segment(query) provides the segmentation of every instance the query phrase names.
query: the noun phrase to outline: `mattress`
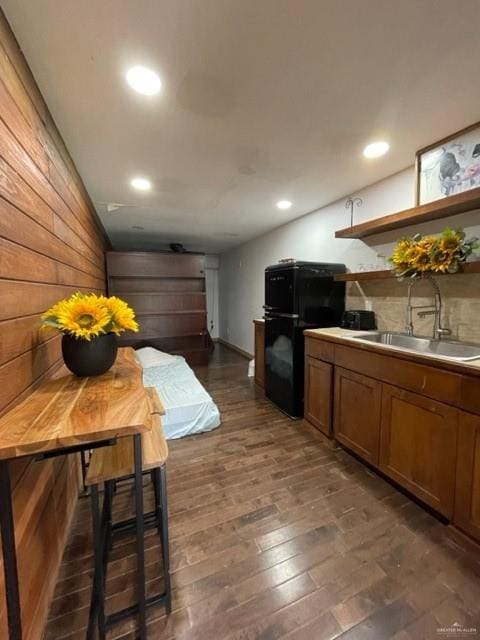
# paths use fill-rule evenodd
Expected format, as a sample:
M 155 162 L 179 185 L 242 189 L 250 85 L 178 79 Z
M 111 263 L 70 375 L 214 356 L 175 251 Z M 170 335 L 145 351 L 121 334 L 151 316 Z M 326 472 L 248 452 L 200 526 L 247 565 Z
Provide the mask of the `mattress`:
M 166 439 L 175 439 L 212 430 L 220 425 L 220 416 L 218 408 L 182 356 L 172 356 L 160 360 L 153 359 L 147 364 L 141 362 L 142 358 L 138 358 L 143 367 L 143 381 L 145 386 L 151 386 L 156 387 L 165 410 L 165 415 L 161 417 Z

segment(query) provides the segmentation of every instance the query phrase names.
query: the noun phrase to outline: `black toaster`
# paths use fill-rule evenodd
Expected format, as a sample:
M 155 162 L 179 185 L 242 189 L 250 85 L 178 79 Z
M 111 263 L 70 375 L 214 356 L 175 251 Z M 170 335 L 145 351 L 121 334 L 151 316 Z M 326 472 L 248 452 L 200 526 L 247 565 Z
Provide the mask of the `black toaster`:
M 347 310 L 343 313 L 340 327 L 353 330 L 372 330 L 376 329 L 375 313 L 373 311 L 361 310 Z

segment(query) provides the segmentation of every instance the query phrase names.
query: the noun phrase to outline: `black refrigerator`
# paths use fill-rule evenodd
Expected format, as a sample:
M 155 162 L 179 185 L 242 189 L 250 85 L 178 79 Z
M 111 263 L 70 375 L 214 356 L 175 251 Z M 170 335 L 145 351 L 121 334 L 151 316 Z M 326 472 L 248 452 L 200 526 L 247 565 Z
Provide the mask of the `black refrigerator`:
M 291 261 L 267 267 L 265 271 L 265 391 L 268 398 L 290 417 L 303 417 L 304 375 L 304 340 L 303 331 L 307 329 L 334 326 L 339 326 L 345 306 L 345 282 L 334 281 L 335 274 L 346 273 L 345 265 L 296 261 Z

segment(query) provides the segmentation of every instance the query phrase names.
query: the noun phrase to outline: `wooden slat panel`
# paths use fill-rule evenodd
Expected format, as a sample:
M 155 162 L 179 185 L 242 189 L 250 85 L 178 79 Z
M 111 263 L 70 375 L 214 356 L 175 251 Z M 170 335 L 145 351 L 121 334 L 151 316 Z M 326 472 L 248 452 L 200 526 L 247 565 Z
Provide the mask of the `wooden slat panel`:
M 3 302 L 0 306 L 0 321 L 27 315 L 40 314 L 55 302 L 70 295 L 80 287 L 72 287 L 49 285 L 45 285 L 37 283 L 29 283 L 14 281 L 0 280 L 0 298 Z
M 54 224 L 54 212 L 21 178 L 1 157 L 0 160 L 0 195 L 6 200 L 34 218 L 40 224 L 48 230 L 53 230 Z
M 137 313 L 154 313 L 172 311 L 170 312 L 181 311 L 206 311 L 206 296 L 202 293 L 190 293 L 186 292 L 176 293 L 156 293 L 138 293 L 140 294 L 127 293 L 123 294 L 123 298 L 135 309 Z
M 0 366 L 25 352 L 34 351 L 43 343 L 53 338 L 52 331 L 41 329 L 38 316 L 34 315 L 7 321 L 0 322 Z
M 0 416 L 4 414 L 29 396 L 38 385 L 53 375 L 61 363 L 61 340 L 58 334 L 39 330 L 38 315 L 53 303 L 77 290 L 105 291 L 104 239 L 93 214 L 93 207 L 6 21 L 0 9 L 0 184 Z M 40 640 L 78 491 L 79 479 L 77 457 L 35 463 L 26 458 L 11 464 L 21 594 L 25 640 Z M 0 577 L 0 626 L 5 630 L 6 620 L 3 586 Z
M 21 211 L 0 196 L 0 236 L 18 244 L 32 249 L 38 252 L 56 259 L 98 279 L 104 287 L 104 271 L 101 265 L 89 261 L 79 252 L 53 233 L 54 224 L 52 220 L 52 230 L 47 230 L 33 218 Z
M 55 211 L 58 215 L 71 230 L 83 243 L 85 253 L 92 259 L 97 259 L 101 257 L 101 251 L 96 246 L 97 242 L 92 242 L 95 238 L 90 238 L 76 217 L 69 209 L 57 193 L 53 189 L 47 177 L 43 175 L 37 166 L 20 145 L 4 123 L 0 119 L 0 143 L 1 155 L 6 162 L 23 178 L 51 209 Z
M 207 325 L 205 313 L 193 313 L 191 314 L 160 315 L 138 316 L 140 328 L 139 332 L 132 336 L 136 339 L 163 338 L 167 338 L 194 335 L 202 335 L 206 333 Z M 123 337 L 128 337 L 125 333 Z
M 204 255 L 196 254 L 179 254 L 155 252 L 107 252 L 107 261 L 109 277 L 129 276 L 159 278 L 176 278 L 204 278 L 205 260 Z
M 204 278 L 161 278 L 111 277 L 109 283 L 109 291 L 110 295 L 124 295 L 128 293 L 157 292 L 167 292 L 171 291 L 182 292 L 204 292 L 205 288 L 205 282 Z
M 51 367 L 61 359 L 61 340 L 59 335 L 54 338 L 38 346 L 34 351 L 26 353 L 20 356 L 0 367 L 0 385 L 2 396 L 2 402 L 7 404 L 13 401 L 19 393 L 28 388 L 43 372 Z
M 14 276 L 14 278 L 20 280 L 42 282 L 50 284 L 58 283 L 76 287 L 90 287 L 94 289 L 102 288 L 102 280 L 81 272 L 76 269 L 11 242 L 0 238 L 0 278 L 8 278 Z
M 88 236 L 94 236 L 97 240 L 101 238 L 102 233 L 98 226 L 97 220 L 92 216 L 92 205 L 85 190 L 81 190 L 78 185 L 78 180 L 72 179 L 72 174 L 75 170 L 71 159 L 64 161 L 68 155 L 65 148 L 59 149 L 59 145 L 64 147 L 50 115 L 46 113 L 46 123 L 42 122 L 37 110 L 36 106 L 25 92 L 25 84 L 18 74 L 8 55 L 0 42 L 0 63 L 1 71 L 0 76 L 3 82 L 2 101 L 2 119 L 15 136 L 18 141 L 37 165 L 43 174 L 48 177 L 55 190 L 72 212 L 77 212 L 79 221 L 85 230 Z
M 2 112 L 1 117 L 7 126 L 14 134 L 17 133 L 22 136 L 20 142 L 27 152 L 44 174 L 48 174 L 48 160 L 45 151 L 40 144 L 36 134 L 36 128 L 29 126 L 20 109 L 13 99 L 4 81 L 0 79 L 0 101 L 2 105 Z M 2 55 L 0 59 L 0 67 L 7 69 L 10 63 L 7 57 Z M 6 81 L 11 87 L 11 82 Z

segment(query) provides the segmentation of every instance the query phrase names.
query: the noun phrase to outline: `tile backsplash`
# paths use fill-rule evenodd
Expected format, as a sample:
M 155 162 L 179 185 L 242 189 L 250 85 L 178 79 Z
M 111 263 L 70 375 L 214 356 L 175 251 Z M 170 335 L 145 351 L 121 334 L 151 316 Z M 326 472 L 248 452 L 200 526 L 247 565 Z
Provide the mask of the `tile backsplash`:
M 443 308 L 442 319 L 443 326 L 451 329 L 452 333 L 447 339 L 456 339 L 480 344 L 480 274 L 459 274 L 450 276 L 442 276 L 435 278 L 442 295 Z M 379 330 L 397 331 L 404 332 L 406 323 L 407 281 L 401 282 L 393 279 L 349 283 L 347 287 L 347 309 L 372 309 L 375 313 Z M 417 282 L 414 287 L 412 298 L 414 305 L 428 305 L 433 303 L 433 290 L 427 282 Z M 414 312 L 414 334 L 431 336 L 433 328 L 433 316 L 419 318 Z

